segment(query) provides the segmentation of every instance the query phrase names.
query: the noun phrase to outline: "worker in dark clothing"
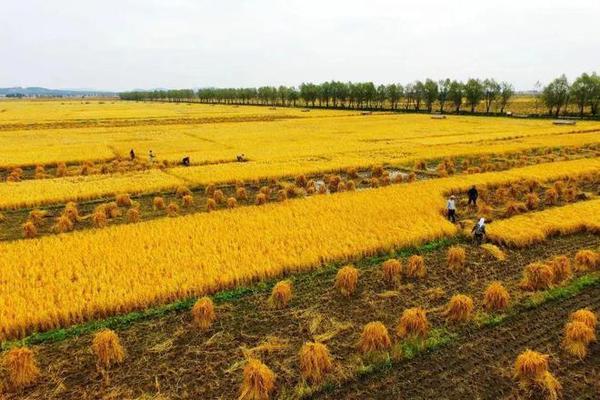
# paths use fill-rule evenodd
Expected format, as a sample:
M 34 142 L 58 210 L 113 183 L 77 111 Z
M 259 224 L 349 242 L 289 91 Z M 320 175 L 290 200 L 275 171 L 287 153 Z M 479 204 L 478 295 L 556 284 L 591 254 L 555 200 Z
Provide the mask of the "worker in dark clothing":
M 468 195 L 468 205 L 472 205 L 471 204 L 475 206 L 478 196 L 478 192 L 475 186 L 472 186 L 471 189 L 469 189 L 467 193 Z
M 483 242 L 485 234 L 486 236 L 485 223 L 485 219 L 481 217 L 477 224 L 473 227 L 471 232 L 473 233 L 475 243 L 480 246 Z
M 133 149 L 131 149 L 129 153 L 131 161 L 133 161 L 135 158 L 135 153 Z
M 238 154 L 236 157 L 236 158 L 238 162 L 242 162 L 246 161 L 245 155 L 243 154 Z
M 182 159 L 182 165 L 185 166 L 189 166 L 190 164 L 190 158 L 191 157 L 187 156 Z

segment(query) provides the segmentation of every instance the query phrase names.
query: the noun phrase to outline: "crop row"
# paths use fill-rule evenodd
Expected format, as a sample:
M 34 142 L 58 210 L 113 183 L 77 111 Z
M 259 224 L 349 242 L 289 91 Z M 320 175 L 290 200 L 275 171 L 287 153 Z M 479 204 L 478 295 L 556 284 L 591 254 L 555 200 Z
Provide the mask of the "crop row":
M 370 191 L 348 192 L 333 196 L 318 196 L 288 203 L 235 209 L 226 212 L 198 214 L 51 237 L 0 244 L 0 269 L 4 272 L 0 284 L 0 330 L 2 338 L 22 336 L 33 330 L 44 330 L 85 320 L 147 307 L 152 304 L 206 293 L 294 271 L 310 269 L 328 261 L 353 259 L 456 234 L 457 228 L 444 219 L 440 211 L 444 205 L 443 194 L 450 190 L 461 191 L 473 184 L 502 183 L 528 178 L 542 180 L 596 171 L 600 160 L 578 160 L 553 164 L 552 169 L 539 165 L 504 172 L 462 176 L 417 182 L 410 185 L 395 185 Z M 591 207 L 598 207 L 600 202 L 593 202 Z

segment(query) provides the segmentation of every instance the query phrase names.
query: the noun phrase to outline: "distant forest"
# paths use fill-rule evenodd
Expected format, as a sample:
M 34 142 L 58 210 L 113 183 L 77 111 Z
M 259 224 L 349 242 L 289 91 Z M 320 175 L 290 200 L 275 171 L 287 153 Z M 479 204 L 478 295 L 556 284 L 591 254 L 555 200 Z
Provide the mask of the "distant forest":
M 463 113 L 476 113 L 483 104 L 483 113 L 504 114 L 507 106 L 515 94 L 513 85 L 507 82 L 499 82 L 494 79 L 470 79 L 465 82 L 448 79 L 437 81 L 427 79 L 404 85 L 400 84 L 376 85 L 372 82 L 325 82 L 320 84 L 302 83 L 298 88 L 285 86 L 265 86 L 257 88 L 203 88 L 195 91 L 191 89 L 123 92 L 119 94 L 121 99 L 140 101 L 146 100 L 157 101 L 191 101 L 214 104 L 262 105 L 278 106 L 363 109 L 376 110 L 398 110 L 422 112 Z M 598 116 L 598 106 L 600 102 L 600 76 L 595 73 L 590 74 L 584 73 L 570 83 L 564 74 L 553 80 L 540 91 L 539 100 L 544 105 L 548 115 L 572 114 Z M 567 111 L 570 105 L 575 107 L 576 112 Z

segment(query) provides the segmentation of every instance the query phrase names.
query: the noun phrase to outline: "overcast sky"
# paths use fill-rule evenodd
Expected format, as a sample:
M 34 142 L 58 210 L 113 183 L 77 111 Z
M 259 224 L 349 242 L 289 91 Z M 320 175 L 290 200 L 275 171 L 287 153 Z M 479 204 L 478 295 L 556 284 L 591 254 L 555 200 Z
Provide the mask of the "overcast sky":
M 582 72 L 600 71 L 600 0 L 512 0 L 496 1 L 474 0 L 368 0 L 162 0 L 2 0 L 0 8 L 0 86 L 41 86 L 53 88 L 91 88 L 109 90 L 144 88 L 236 87 L 267 85 L 297 85 L 305 81 L 319 82 L 327 80 L 373 81 L 377 83 L 408 82 L 418 79 L 489 77 L 512 82 L 517 89 L 531 89 L 537 80 L 544 83 L 564 72 L 571 79 Z

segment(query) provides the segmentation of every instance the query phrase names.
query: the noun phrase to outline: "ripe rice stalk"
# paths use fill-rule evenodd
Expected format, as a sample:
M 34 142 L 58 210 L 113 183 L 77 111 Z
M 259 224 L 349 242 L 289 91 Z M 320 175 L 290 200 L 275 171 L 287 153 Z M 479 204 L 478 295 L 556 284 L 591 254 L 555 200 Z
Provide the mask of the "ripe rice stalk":
M 505 261 L 506 259 L 506 254 L 497 246 L 490 243 L 485 243 L 480 245 L 480 247 L 495 258 L 496 260 L 501 261 Z
M 266 197 L 270 196 L 271 190 L 268 186 L 263 186 L 259 189 L 259 193 L 265 195 Z
M 339 183 L 336 190 L 338 192 L 343 192 L 347 191 L 347 187 L 346 183 L 342 181 L 342 182 Z
M 243 187 L 238 187 L 236 190 L 236 192 L 235 197 L 236 197 L 238 201 L 247 201 L 248 199 L 247 193 L 245 188 Z
M 176 203 L 172 202 L 170 202 L 167 207 L 166 210 L 168 216 L 171 217 L 175 217 L 178 215 L 179 211 L 179 207 Z
M 286 191 L 282 189 L 277 192 L 277 201 L 282 202 L 288 199 L 287 193 Z
M 384 173 L 384 169 L 383 166 L 379 165 L 371 167 L 371 176 L 374 177 L 378 178 L 382 177 Z
M 130 223 L 135 223 L 140 221 L 140 212 L 138 208 L 133 207 L 129 209 L 128 210 L 126 214 L 127 221 Z
M 238 204 L 236 198 L 234 197 L 229 197 L 227 200 L 226 204 L 228 208 L 233 209 L 231 208 L 236 208 Z
M 62 214 L 66 216 L 74 223 L 80 221 L 80 217 L 77 205 L 75 202 L 68 202 L 65 206 L 65 207 Z
M 371 178 L 370 181 L 370 187 L 373 188 L 378 188 L 380 186 L 380 182 L 378 178 Z
M 425 262 L 423 257 L 418 255 L 413 255 L 408 258 L 408 261 L 406 267 L 404 271 L 405 276 L 409 278 L 422 278 L 426 275 L 426 271 Z
M 123 193 L 125 194 L 119 194 L 115 196 L 115 201 L 118 207 L 130 207 L 132 203 L 131 199 L 129 194 Z
M 458 246 L 451 246 L 447 252 L 447 260 L 448 266 L 453 272 L 457 272 L 463 269 L 466 259 L 466 252 L 464 247 Z
M 276 283 L 273 288 L 271 294 L 269 301 L 270 304 L 273 308 L 280 309 L 287 307 L 288 304 L 292 297 L 292 285 L 291 281 L 285 280 Z
M 359 177 L 357 168 L 352 167 L 346 169 L 346 173 L 350 179 L 356 179 Z
M 477 207 L 478 207 L 478 214 L 479 216 L 488 218 L 490 217 L 493 210 L 491 206 L 488 204 L 484 202 L 480 202 Z
M 396 333 L 401 339 L 415 340 L 419 342 L 424 342 L 427 338 L 430 329 L 430 325 L 427 318 L 425 309 L 420 307 L 405 309 L 396 328 Z
M 554 279 L 553 280 L 553 284 L 559 284 L 566 280 L 570 279 L 572 276 L 571 264 L 569 258 L 563 255 L 560 255 L 555 257 L 548 263 L 552 270 Z
M 346 191 L 355 191 L 356 189 L 356 185 L 354 181 L 350 180 L 346 183 Z
M 205 195 L 208 197 L 213 197 L 214 193 L 216 189 L 216 186 L 213 184 L 208 184 L 205 188 Z
M 564 190 L 563 195 L 565 201 L 568 202 L 573 202 L 577 199 L 578 193 L 578 191 L 576 187 L 568 187 L 568 188 Z
M 417 178 L 416 173 L 412 172 L 408 174 L 407 178 L 407 182 L 415 182 Z
M 181 198 L 184 196 L 193 194 L 192 193 L 191 191 L 188 187 L 184 186 L 180 186 L 176 188 L 176 193 L 175 191 L 176 197 Z
M 425 161 L 421 160 L 419 161 L 417 161 L 414 166 L 414 169 L 418 170 L 422 170 L 423 171 L 427 169 L 427 167 Z
M 548 205 L 554 205 L 558 202 L 559 196 L 558 192 L 554 188 L 550 188 L 545 191 L 544 195 L 545 203 Z
M 381 186 L 388 186 L 390 184 L 390 180 L 389 175 L 384 175 L 384 176 L 380 178 L 380 182 Z M 387 171 L 386 172 L 387 174 Z
M 44 224 L 44 219 L 48 214 L 48 212 L 44 210 L 35 209 L 31 211 L 30 210 L 28 220 L 38 227 Z
M 165 209 L 165 201 L 163 197 L 158 196 L 153 198 L 153 208 L 155 211 Z
M 390 259 L 385 261 L 382 265 L 383 279 L 385 284 L 389 287 L 396 287 L 400 285 L 402 272 L 402 264 L 400 260 L 396 259 Z
M 58 163 L 56 169 L 56 177 L 63 177 L 67 175 L 67 167 L 65 163 Z
M 520 287 L 525 290 L 535 291 L 538 290 L 545 290 L 553 286 L 554 276 L 552 268 L 546 264 L 538 262 L 534 262 L 526 266 L 523 273 L 523 278 L 520 284 Z
M 592 250 L 583 249 L 585 250 L 580 250 L 576 253 L 575 258 L 575 269 L 578 271 L 587 271 L 595 269 L 598 265 L 600 261 L 600 255 Z
M 216 314 L 214 305 L 212 300 L 208 297 L 202 297 L 196 301 L 191 311 L 194 323 L 200 330 L 207 330 L 211 327 L 214 322 L 216 318 Z
M 538 208 L 540 201 L 539 196 L 535 193 L 529 193 L 526 195 L 526 199 L 525 204 L 528 210 L 534 210 Z
M 30 385 L 36 381 L 39 377 L 40 373 L 33 351 L 25 347 L 17 347 L 8 351 L 3 358 L 3 362 L 8 374 L 8 382 L 11 388 L 17 390 Z
M 97 363 L 98 367 L 107 369 L 112 365 L 122 363 L 125 357 L 125 352 L 122 346 L 119 338 L 115 332 L 109 329 L 104 329 L 94 335 L 91 348 L 97 359 Z
M 361 353 L 365 354 L 373 352 L 386 351 L 390 350 L 392 343 L 387 329 L 383 323 L 379 321 L 375 321 L 369 323 L 364 326 L 358 345 L 358 348 Z
M 223 191 L 219 189 L 215 190 L 212 197 L 218 205 L 219 204 L 223 204 L 225 200 L 225 197 Z
M 588 309 L 579 309 L 571 314 L 569 318 L 570 321 L 577 321 L 585 323 L 590 328 L 595 331 L 597 324 L 597 319 L 596 314 L 592 311 Z
M 69 217 L 63 214 L 57 218 L 55 224 L 52 229 L 56 233 L 62 233 L 71 231 L 74 227 L 73 223 Z
M 256 196 L 255 204 L 258 205 L 263 205 L 267 203 L 267 196 L 263 193 L 258 193 Z
M 529 397 L 533 394 L 541 395 L 550 400 L 557 400 L 560 396 L 562 388 L 558 381 L 548 370 L 548 356 L 528 349 L 519 355 L 515 361 L 514 370 L 514 376 L 519 382 L 520 387 L 528 392 Z
M 210 212 L 215 210 L 218 208 L 217 204 L 215 200 L 211 198 L 208 198 L 207 201 L 207 212 Z
M 507 203 L 506 208 L 504 215 L 506 217 L 510 217 L 527 211 L 528 209 L 527 205 L 525 203 L 512 201 Z
M 333 368 L 333 361 L 327 346 L 318 342 L 308 342 L 303 344 L 299 352 L 299 358 L 300 370 L 302 378 L 314 384 L 318 384 L 322 382 L 324 378 Z
M 357 286 L 358 278 L 358 271 L 353 265 L 348 265 L 343 267 L 337 272 L 335 286 L 340 292 L 344 296 L 348 296 L 352 295 L 355 291 Z
M 296 176 L 295 181 L 296 186 L 300 187 L 301 188 L 305 188 L 307 185 L 308 180 L 304 174 L 303 174 Z
M 588 348 L 591 343 L 596 341 L 596 336 L 594 330 L 584 322 L 578 321 L 573 321 L 566 324 L 562 343 L 562 347 L 570 354 L 580 359 L 586 358 L 588 352 Z
M 459 294 L 452 296 L 444 312 L 447 322 L 456 323 L 462 323 L 470 321 L 472 317 L 472 313 L 474 308 L 474 304 L 472 298 L 466 295 L 462 294 Z
M 182 198 L 182 206 L 188 208 L 194 205 L 194 200 L 193 195 L 189 194 L 190 195 L 184 195 Z
M 31 221 L 29 220 L 22 225 L 23 233 L 23 237 L 26 238 L 33 238 L 37 236 L 38 232 L 36 225 Z
M 268 400 L 275 387 L 276 376 L 275 373 L 259 360 L 254 358 L 248 359 L 243 371 L 243 381 L 240 390 L 240 395 L 238 400 Z
M 565 188 L 565 184 L 564 181 L 560 180 L 559 180 L 555 182 L 554 181 L 553 187 L 559 197 L 562 196 Z
M 92 222 L 95 228 L 102 228 L 108 225 L 108 219 L 104 210 L 105 209 L 101 209 L 93 212 L 92 217 Z
M 484 295 L 484 307 L 486 311 L 491 312 L 496 312 L 501 311 L 507 308 L 510 300 L 510 296 L 508 290 L 499 282 L 492 282 L 486 289 Z
M 425 293 L 428 299 L 433 302 L 436 302 L 440 300 L 444 297 L 446 293 L 444 289 L 441 287 L 436 287 L 425 290 Z

